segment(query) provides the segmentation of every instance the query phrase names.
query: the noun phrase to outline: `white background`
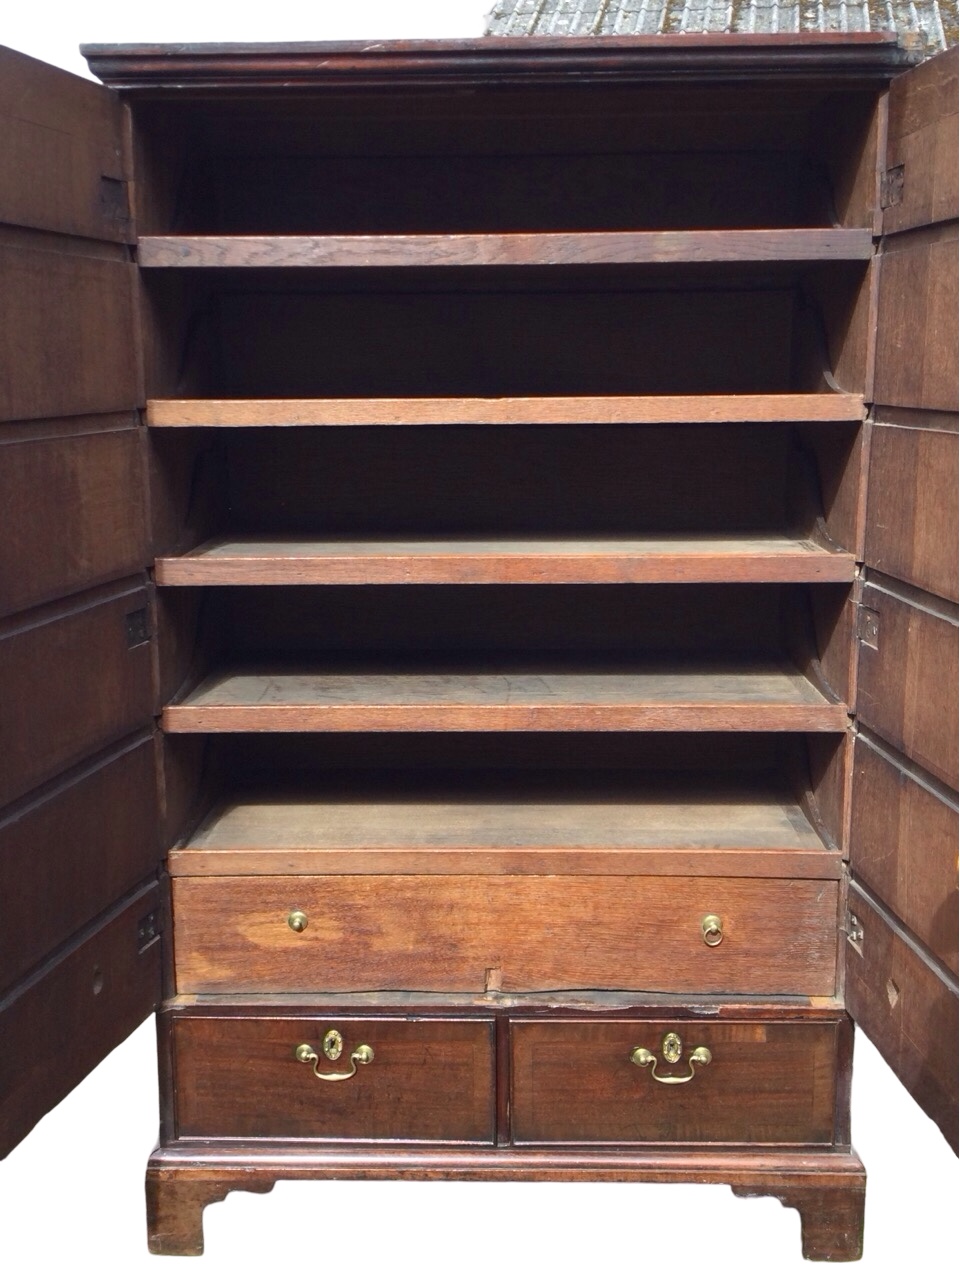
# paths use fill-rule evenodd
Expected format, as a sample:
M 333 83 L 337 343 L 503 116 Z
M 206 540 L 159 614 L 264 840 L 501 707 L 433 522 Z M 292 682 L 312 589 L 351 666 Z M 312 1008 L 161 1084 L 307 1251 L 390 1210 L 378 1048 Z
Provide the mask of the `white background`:
M 142 1173 L 157 1132 L 155 1047 L 152 1023 L 147 1023 L 116 1051 L 0 1167 L 0 1274 L 14 1279 L 44 1273 L 105 1278 L 137 1276 L 301 1280 L 474 1280 L 496 1273 L 502 1280 L 607 1276 L 704 1280 L 741 1274 L 774 1274 L 781 1280 L 825 1273 L 826 1265 L 800 1261 L 798 1216 L 770 1199 L 736 1200 L 725 1187 L 665 1187 L 637 1185 L 431 1183 L 287 1183 L 265 1197 L 237 1192 L 205 1212 L 206 1256 L 202 1259 L 154 1258 L 145 1249 Z M 131 5 L 130 0 L 87 0 L 67 6 L 8 2 L 0 22 L 0 42 L 80 74 L 87 74 L 76 48 L 80 42 L 366 39 L 469 36 L 482 34 L 486 0 L 338 0 L 308 5 L 272 2 L 245 13 L 239 3 L 169 0 L 161 7 Z M 960 1189 L 960 1167 L 934 1126 L 923 1116 L 869 1043 L 858 1036 L 854 1080 L 854 1142 L 869 1171 L 865 1260 L 844 1272 L 867 1280 L 953 1270 Z

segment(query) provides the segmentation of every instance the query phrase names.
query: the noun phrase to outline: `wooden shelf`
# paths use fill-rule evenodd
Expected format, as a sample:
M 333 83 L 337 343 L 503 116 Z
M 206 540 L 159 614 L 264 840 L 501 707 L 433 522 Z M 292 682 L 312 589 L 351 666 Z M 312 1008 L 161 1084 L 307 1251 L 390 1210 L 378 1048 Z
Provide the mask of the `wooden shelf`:
M 163 586 L 431 584 L 516 583 L 782 582 L 852 582 L 855 575 L 855 556 L 823 549 L 806 540 L 771 535 L 729 536 L 675 536 L 642 538 L 496 537 L 372 539 L 215 539 L 181 556 L 161 557 L 156 561 L 156 581 Z
M 809 394 L 454 398 L 328 399 L 154 399 L 147 401 L 147 425 L 156 428 L 189 427 L 263 427 L 415 425 L 662 424 L 816 422 L 861 422 L 864 416 L 863 397 L 845 393 Z
M 465 781 L 461 775 L 443 783 L 394 775 L 345 783 L 335 779 L 306 793 L 278 790 L 226 799 L 211 810 L 193 834 L 169 855 L 168 868 L 174 876 L 361 874 L 415 874 L 735 875 L 739 877 L 840 878 L 841 854 L 826 848 L 793 796 L 764 779 L 695 774 L 676 781 L 646 782 L 637 778 L 533 780 L 496 778 Z
M 144 236 L 138 242 L 138 264 L 144 268 L 418 268 L 513 266 L 563 266 L 578 265 L 841 261 L 868 260 L 874 253 L 870 229 L 822 228 L 715 230 L 681 230 L 487 234 L 256 236 Z
M 772 661 L 729 663 L 648 664 L 624 662 L 535 661 L 510 657 L 501 661 L 337 663 L 311 668 L 251 668 L 215 673 L 163 711 L 162 726 L 167 732 L 616 731 L 781 731 L 840 732 L 848 726 L 846 707 L 825 697 L 794 667 Z

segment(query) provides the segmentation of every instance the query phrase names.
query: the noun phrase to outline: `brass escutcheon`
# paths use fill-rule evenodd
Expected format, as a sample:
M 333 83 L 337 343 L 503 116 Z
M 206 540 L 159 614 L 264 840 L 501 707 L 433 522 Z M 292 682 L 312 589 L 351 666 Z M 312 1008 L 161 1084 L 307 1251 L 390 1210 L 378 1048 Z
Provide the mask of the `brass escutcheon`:
M 341 1034 L 335 1029 L 331 1029 L 325 1034 L 322 1044 L 323 1051 L 328 1060 L 335 1061 L 341 1056 L 343 1049 L 343 1039 Z
M 721 918 L 713 913 L 704 916 L 701 922 L 702 937 L 705 944 L 710 947 L 717 947 L 723 940 L 723 923 Z
M 630 1061 L 641 1068 L 650 1067 L 653 1080 L 666 1085 L 675 1085 L 688 1083 L 694 1078 L 696 1066 L 709 1064 L 712 1060 L 712 1052 L 702 1045 L 694 1049 L 688 1057 L 689 1073 L 684 1076 L 662 1076 L 657 1073 L 658 1060 L 656 1055 L 642 1046 L 637 1046 L 630 1052 Z M 680 1059 L 683 1051 L 681 1038 L 674 1031 L 664 1034 L 661 1047 L 661 1052 L 666 1062 L 674 1063 Z
M 664 1036 L 662 1044 L 662 1053 L 665 1061 L 671 1064 L 675 1064 L 680 1058 L 682 1054 L 682 1041 L 676 1033 L 670 1032 Z
M 308 926 L 308 918 L 306 914 L 298 909 L 290 912 L 287 918 L 287 923 L 290 929 L 297 933 L 302 933 Z

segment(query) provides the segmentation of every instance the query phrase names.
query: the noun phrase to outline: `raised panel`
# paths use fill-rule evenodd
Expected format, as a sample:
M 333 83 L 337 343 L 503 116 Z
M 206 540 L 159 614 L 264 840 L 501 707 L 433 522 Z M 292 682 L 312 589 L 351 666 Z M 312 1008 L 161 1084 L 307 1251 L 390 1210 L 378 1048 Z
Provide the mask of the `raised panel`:
M 957 312 L 958 299 L 957 226 L 943 223 L 940 227 L 886 240 L 881 254 L 876 347 L 876 367 L 873 398 L 877 404 L 954 411 L 958 408 L 957 385 Z
M 7 989 L 24 973 L 99 914 L 105 901 L 114 901 L 154 873 L 158 860 L 158 820 L 154 739 L 140 739 L 99 761 L 0 821 L 0 991 Z
M 865 558 L 869 566 L 954 602 L 958 597 L 958 526 L 956 497 L 958 482 L 958 443 L 956 434 L 876 423 L 872 428 L 867 499 L 867 528 Z
M 10 49 L 0 47 L 0 222 L 108 241 L 133 241 L 127 205 L 127 180 L 130 176 L 124 136 L 124 109 L 117 95 L 92 82 L 69 74 Z
M 957 897 L 957 808 L 944 796 L 936 793 L 878 746 L 861 735 L 856 740 L 852 788 L 853 814 L 850 841 L 851 873 L 884 902 L 942 962 L 956 974 L 958 962 Z
M 8 524 L 8 533 L 0 542 L 0 612 L 8 613 L 28 608 L 87 586 L 139 572 L 149 559 L 146 525 L 146 501 L 141 432 L 131 414 L 121 418 L 90 419 L 71 430 L 67 422 L 45 424 L 35 433 L 0 442 L 0 507 Z
M 29 984 L 12 993 L 0 1006 L 0 1158 L 9 1153 L 45 1113 L 65 1097 L 113 1048 L 135 1029 L 155 1005 L 160 976 L 160 941 L 152 934 L 149 919 L 156 920 L 158 894 L 155 885 L 119 907 L 70 950 L 37 973 Z
M 940 56 L 929 60 L 909 73 L 894 80 L 889 95 L 887 169 L 892 172 L 894 191 L 888 197 L 883 213 L 883 232 L 889 233 L 957 217 L 958 210 L 958 173 L 957 164 L 958 118 L 958 56 L 956 48 Z
M 874 1042 L 903 1083 L 957 1150 L 958 1070 L 957 1066 L 958 1002 L 956 983 L 930 965 L 892 919 L 872 905 L 856 886 L 851 887 L 849 906 L 862 933 L 856 944 L 846 946 L 846 1002 L 857 1023 Z
M 863 589 L 857 711 L 860 722 L 950 787 L 957 788 L 957 623 L 945 614 L 929 610 L 868 582 Z M 875 644 L 871 632 L 876 624 Z
M 148 598 L 145 586 L 134 585 L 114 595 L 103 592 L 75 604 L 69 612 L 50 608 L 8 624 L 0 634 L 0 757 L 4 762 L 0 793 L 0 803 L 7 803 L 148 722 L 152 712 L 152 644 L 144 635 L 148 624 Z
M 0 367 L 16 370 L 16 376 L 0 382 L 0 421 L 127 411 L 143 401 L 132 343 L 135 327 L 133 265 L 122 256 L 87 256 L 83 251 L 51 247 L 44 250 L 8 243 L 0 244 Z

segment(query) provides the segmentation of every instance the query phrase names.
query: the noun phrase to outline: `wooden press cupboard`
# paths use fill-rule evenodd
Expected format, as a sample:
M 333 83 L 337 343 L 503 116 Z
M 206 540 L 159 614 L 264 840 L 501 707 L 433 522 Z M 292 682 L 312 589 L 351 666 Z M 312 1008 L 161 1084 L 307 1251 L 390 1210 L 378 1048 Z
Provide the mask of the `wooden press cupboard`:
M 719 1182 L 799 1208 L 806 1257 L 854 1259 L 861 1249 L 864 1171 L 849 1143 L 849 1093 L 855 1020 L 955 1145 L 957 1120 L 956 739 L 956 52 L 916 65 L 892 37 L 863 35 L 281 45 L 93 46 L 84 51 L 106 89 L 7 51 L 0 61 L 0 1151 L 4 1154 L 149 1012 L 159 1011 L 162 1134 L 146 1175 L 152 1249 L 199 1253 L 203 1206 L 237 1188 L 265 1190 L 278 1178 L 415 1177 Z

